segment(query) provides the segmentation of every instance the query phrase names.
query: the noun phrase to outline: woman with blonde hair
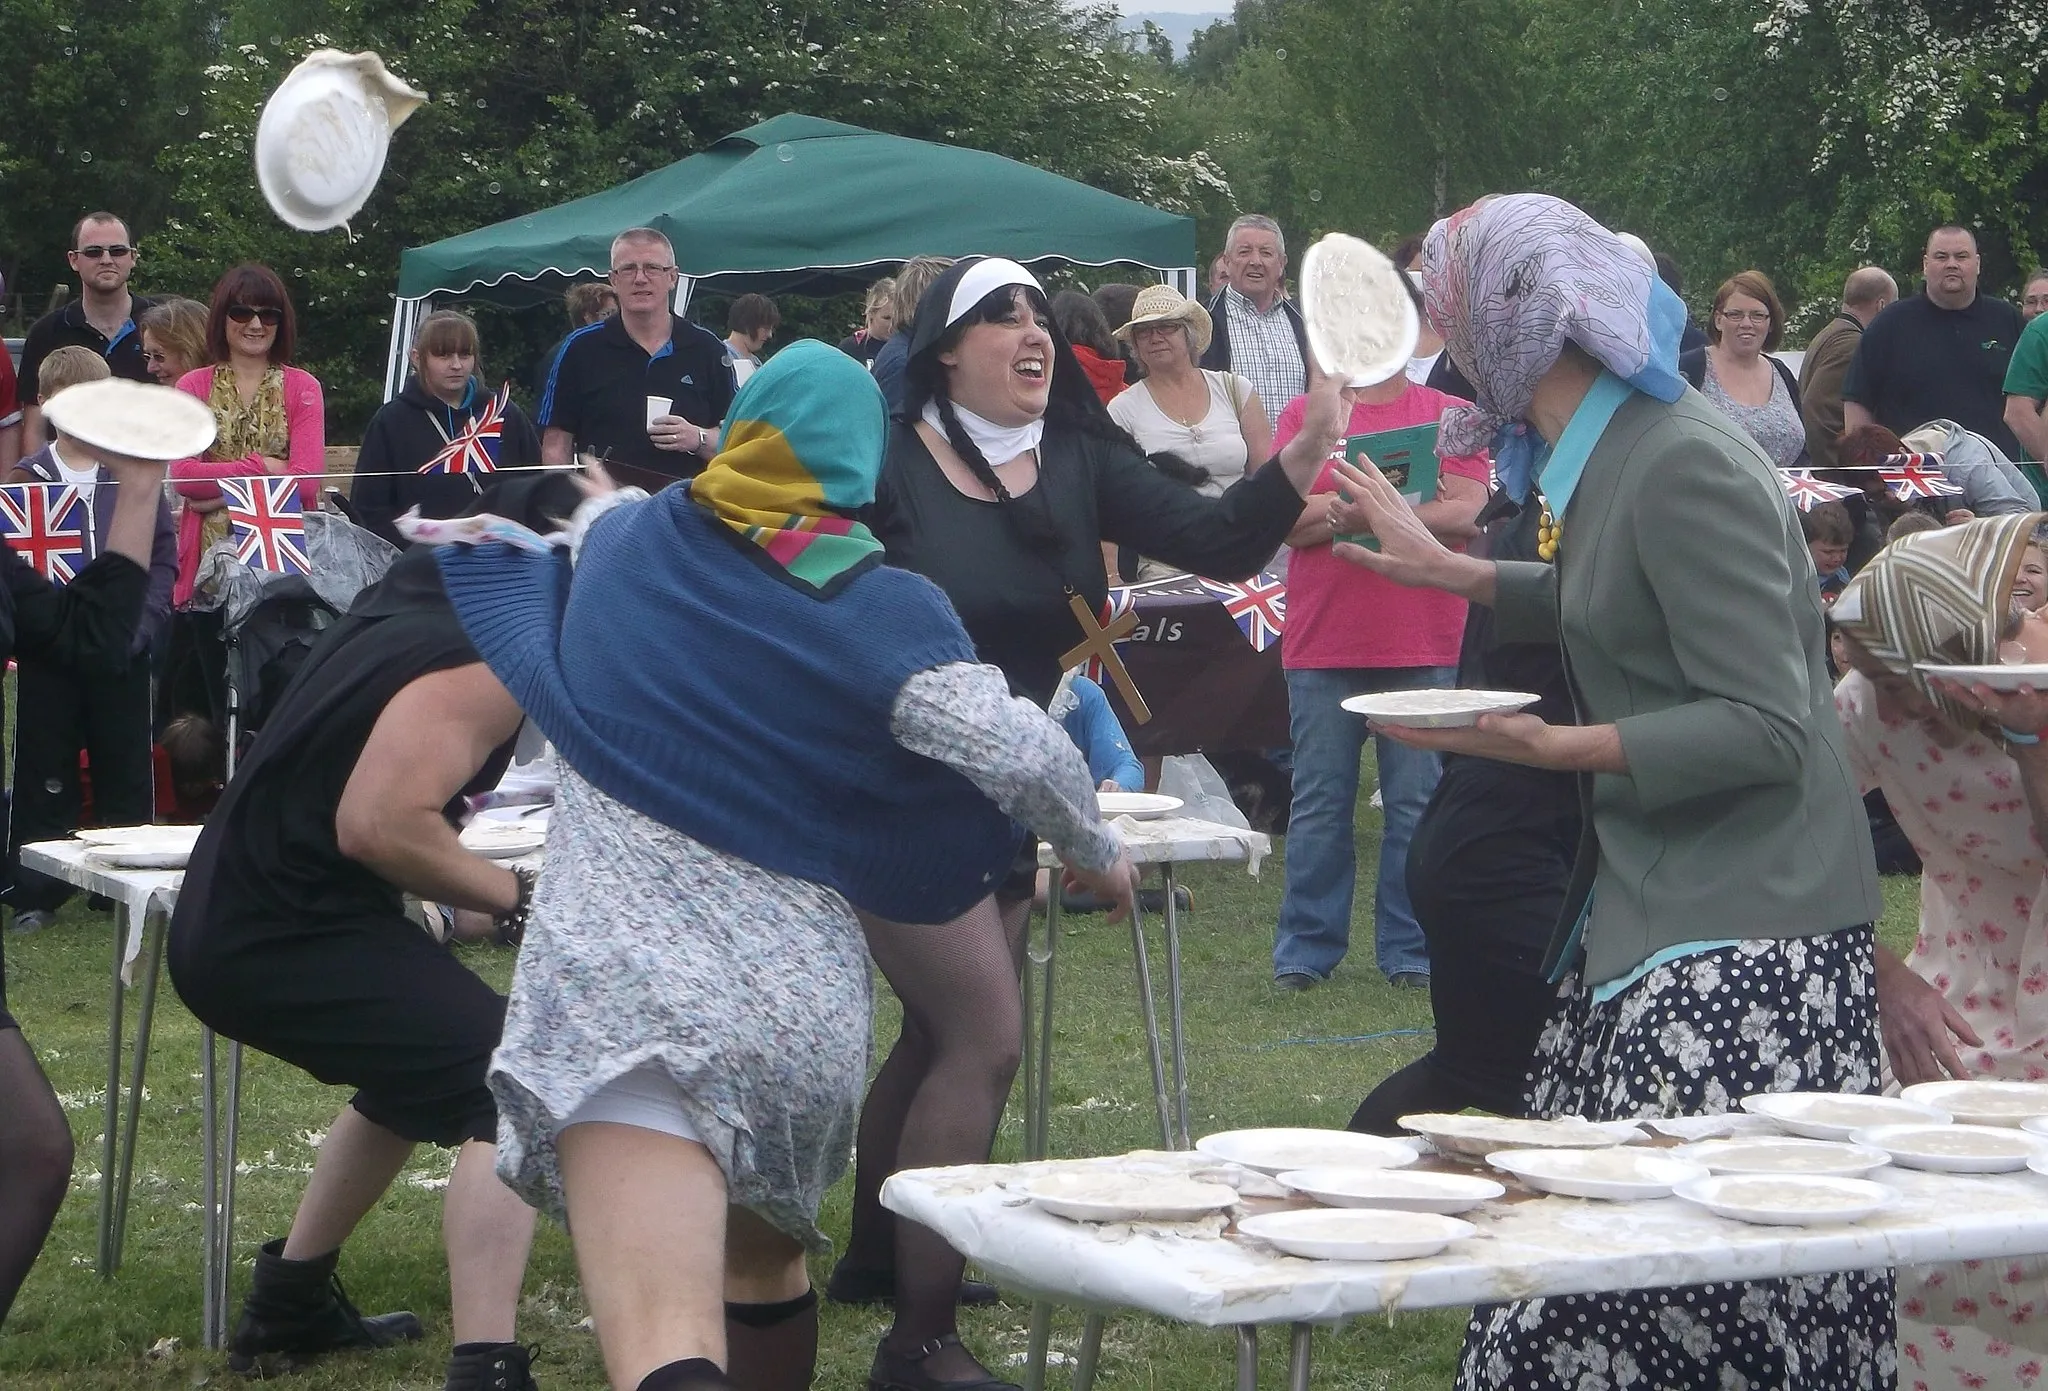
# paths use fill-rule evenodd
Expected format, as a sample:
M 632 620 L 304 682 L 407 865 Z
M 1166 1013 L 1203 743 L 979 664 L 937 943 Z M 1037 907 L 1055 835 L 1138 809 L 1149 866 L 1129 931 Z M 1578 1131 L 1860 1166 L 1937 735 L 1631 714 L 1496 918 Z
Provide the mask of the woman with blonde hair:
M 159 301 L 144 313 L 139 321 L 145 366 L 154 380 L 164 386 L 175 386 L 184 375 L 205 365 L 209 360 L 206 344 L 208 307 L 196 301 L 183 298 L 168 298 Z
M 951 258 L 932 256 L 917 256 L 906 262 L 894 279 L 892 289 L 892 334 L 870 367 L 892 415 L 903 407 L 905 378 L 918 311 L 918 304 L 926 289 L 954 264 Z
M 894 297 L 895 280 L 886 277 L 869 285 L 864 300 L 862 327 L 839 344 L 840 349 L 873 372 L 876 360 L 894 331 L 895 316 Z

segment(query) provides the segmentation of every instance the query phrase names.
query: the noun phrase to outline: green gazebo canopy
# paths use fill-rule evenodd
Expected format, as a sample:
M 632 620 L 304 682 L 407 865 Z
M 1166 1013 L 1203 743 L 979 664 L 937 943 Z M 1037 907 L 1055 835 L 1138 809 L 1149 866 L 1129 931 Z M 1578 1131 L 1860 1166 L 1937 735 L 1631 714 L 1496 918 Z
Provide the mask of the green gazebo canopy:
M 1024 262 L 1131 263 L 1167 272 L 1194 266 L 1194 222 L 991 153 L 904 138 L 798 114 L 783 114 L 723 138 L 708 149 L 615 188 L 406 251 L 401 260 L 398 297 L 416 301 L 444 294 L 524 299 L 573 279 L 606 273 L 613 234 L 633 225 L 653 226 L 671 237 L 682 274 L 726 289 L 823 293 L 860 287 L 914 254 L 1001 254 Z

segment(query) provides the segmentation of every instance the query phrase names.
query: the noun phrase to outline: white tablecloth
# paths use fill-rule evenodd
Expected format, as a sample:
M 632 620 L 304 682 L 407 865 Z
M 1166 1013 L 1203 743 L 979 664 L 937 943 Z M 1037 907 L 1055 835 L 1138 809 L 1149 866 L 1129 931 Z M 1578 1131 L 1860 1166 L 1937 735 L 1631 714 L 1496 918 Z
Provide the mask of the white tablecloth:
M 145 925 L 150 910 L 170 911 L 174 908 L 184 871 L 113 868 L 90 858 L 88 845 L 75 840 L 30 843 L 21 848 L 22 865 L 60 879 L 90 893 L 102 895 L 123 904 L 127 934 L 123 949 L 123 983 L 132 984 L 132 966 L 142 950 Z
M 1543 1296 L 2048 1253 L 2048 1179 L 2031 1173 L 1964 1177 L 1885 1168 L 1872 1176 L 1902 1195 L 1894 1206 L 1857 1224 L 1803 1228 L 1755 1226 L 1716 1217 L 1676 1198 L 1626 1204 L 1554 1197 L 1499 1200 L 1464 1215 L 1480 1232 L 1432 1258 L 1392 1263 L 1305 1261 L 1203 1224 L 1091 1225 L 1049 1216 L 1002 1187 L 1035 1173 L 1107 1165 L 1177 1172 L 1218 1168 L 1202 1155 L 1153 1153 L 1120 1158 L 905 1171 L 885 1183 L 883 1205 L 936 1231 L 999 1283 L 1072 1305 L 1134 1309 L 1201 1326 L 1330 1321 L 1402 1308 L 1444 1307 Z
M 171 913 L 175 908 L 184 871 L 114 868 L 94 860 L 89 853 L 90 847 L 77 840 L 30 843 L 22 847 L 21 858 L 25 866 L 60 879 L 90 893 L 101 894 L 122 904 L 127 933 L 123 946 L 123 983 L 133 985 L 133 965 L 141 953 L 149 912 Z M 502 861 L 508 865 L 539 869 L 543 858 L 538 854 Z
M 1133 864 L 1198 861 L 1247 861 L 1249 872 L 1257 877 L 1262 860 L 1271 851 L 1271 841 L 1267 834 L 1218 823 L 1173 816 L 1141 821 L 1127 816 L 1114 819 L 1111 824 L 1121 833 Z M 1060 862 L 1049 846 L 1040 843 L 1038 860 L 1043 868 L 1055 868 Z

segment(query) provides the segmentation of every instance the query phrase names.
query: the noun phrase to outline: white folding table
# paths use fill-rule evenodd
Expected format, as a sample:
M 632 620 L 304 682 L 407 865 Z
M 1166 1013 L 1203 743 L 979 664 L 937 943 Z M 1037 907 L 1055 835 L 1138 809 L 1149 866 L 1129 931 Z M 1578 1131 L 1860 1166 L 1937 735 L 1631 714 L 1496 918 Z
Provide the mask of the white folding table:
M 1262 832 L 1190 818 L 1172 816 L 1143 820 L 1121 817 L 1115 822 L 1134 865 L 1160 865 L 1163 884 L 1163 922 L 1168 974 L 1172 1100 L 1169 1096 L 1143 913 L 1133 913 L 1130 924 L 1139 995 L 1162 1147 L 1185 1150 L 1192 1146 L 1185 1054 L 1179 930 L 1175 867 L 1179 862 L 1244 862 L 1255 877 L 1272 845 Z M 1033 940 L 1029 922 L 1026 929 L 1024 1076 L 1025 1152 L 1028 1159 L 1045 1159 L 1048 1147 L 1056 943 L 1060 937 L 1061 903 L 1057 855 L 1041 843 L 1039 865 L 1055 872 L 1047 897 L 1043 944 Z M 1040 1391 L 1051 1326 L 1051 1304 L 1040 1300 L 1031 1311 L 1028 1362 L 1034 1381 L 1029 1391 Z M 1101 1317 L 1090 1316 L 1087 1342 L 1099 1343 Z
M 2048 1178 L 2027 1172 L 2005 1175 L 1947 1175 L 1888 1168 L 1872 1175 L 1900 1195 L 1893 1206 L 1858 1223 L 1811 1227 L 1766 1227 L 1722 1219 L 1676 1198 L 1630 1203 L 1515 1195 L 1464 1214 L 1480 1231 L 1432 1258 L 1388 1263 L 1313 1261 L 1286 1256 L 1221 1224 L 1088 1225 L 1053 1217 L 1029 1205 L 1008 1186 L 1040 1172 L 1131 1166 L 1142 1172 L 1215 1172 L 1215 1162 L 1198 1155 L 1157 1153 L 1117 1158 L 915 1170 L 891 1176 L 881 1193 L 884 1206 L 933 1230 L 996 1281 L 1042 1298 L 1094 1310 L 1075 1363 L 1075 1391 L 1089 1391 L 1099 1356 L 1102 1309 L 1134 1309 L 1198 1326 L 1238 1329 L 1238 1391 L 1256 1391 L 1258 1328 L 1291 1326 L 1290 1391 L 1305 1391 L 1310 1382 L 1312 1328 L 1364 1315 L 1574 1294 L 2048 1254 Z M 1295 1204 L 1282 1200 L 1252 1200 L 1251 1211 Z

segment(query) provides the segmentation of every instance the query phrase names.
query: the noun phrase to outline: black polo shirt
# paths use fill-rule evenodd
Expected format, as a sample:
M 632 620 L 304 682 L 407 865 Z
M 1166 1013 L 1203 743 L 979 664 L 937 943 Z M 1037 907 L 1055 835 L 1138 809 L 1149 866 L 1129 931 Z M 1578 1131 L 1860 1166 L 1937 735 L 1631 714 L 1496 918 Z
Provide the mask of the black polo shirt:
M 1950 419 L 1993 442 L 2012 459 L 2025 455 L 2004 420 L 2004 378 L 2025 323 L 2017 306 L 1980 293 L 1966 309 L 1944 310 L 1921 293 L 1889 305 L 1864 330 L 1843 382 L 1842 398 L 1862 404 L 1879 424 L 1902 436 L 1933 419 Z
M 19 366 L 20 399 L 24 404 L 39 402 L 37 380 L 41 362 L 59 346 L 84 346 L 105 357 L 114 376 L 142 382 L 152 381 L 144 361 L 141 334 L 135 323 L 155 303 L 153 299 L 131 294 L 130 318 L 111 340 L 86 320 L 82 300 L 74 300 L 36 320 L 27 333 Z
M 623 467 L 621 480 L 652 483 L 692 476 L 702 468 L 702 456 L 655 448 L 646 431 L 646 397 L 670 397 L 674 414 L 711 430 L 721 424 L 736 391 L 725 343 L 706 329 L 672 316 L 670 342 L 651 356 L 634 341 L 617 315 L 569 334 L 546 373 L 536 424 L 570 432 L 577 447 Z

